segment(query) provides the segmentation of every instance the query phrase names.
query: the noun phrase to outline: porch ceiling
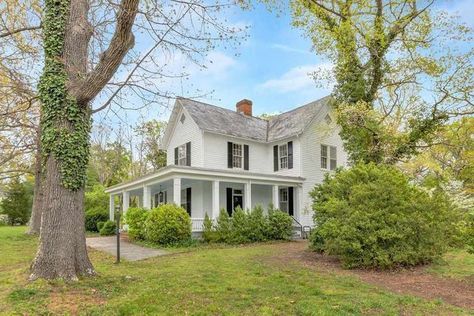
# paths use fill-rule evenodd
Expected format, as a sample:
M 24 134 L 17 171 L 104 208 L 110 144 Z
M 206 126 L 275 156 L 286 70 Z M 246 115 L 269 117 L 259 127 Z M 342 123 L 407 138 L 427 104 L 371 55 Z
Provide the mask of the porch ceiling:
M 244 171 L 224 170 L 213 169 L 194 167 L 169 165 L 155 172 L 124 183 L 112 186 L 106 189 L 106 193 L 119 193 L 124 190 L 137 190 L 145 185 L 158 186 L 164 182 L 171 181 L 173 178 L 178 177 L 189 179 L 204 180 L 211 181 L 215 180 L 229 182 L 236 182 L 245 183 L 249 181 L 256 184 L 268 184 L 293 185 L 302 184 L 305 178 L 299 177 L 295 177 L 267 174 L 255 173 Z

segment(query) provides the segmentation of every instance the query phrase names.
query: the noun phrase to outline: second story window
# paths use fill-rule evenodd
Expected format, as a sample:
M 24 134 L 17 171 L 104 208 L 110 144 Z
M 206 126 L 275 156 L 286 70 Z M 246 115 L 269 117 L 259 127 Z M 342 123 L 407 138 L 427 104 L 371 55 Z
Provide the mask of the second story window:
M 178 165 L 186 165 L 186 144 L 184 144 L 180 146 L 178 148 Z
M 280 165 L 280 169 L 287 169 L 288 167 L 288 145 L 286 144 L 279 146 L 279 153 Z
M 232 160 L 232 164 L 234 168 L 242 168 L 242 156 L 243 158 L 242 151 L 242 145 L 240 144 L 233 143 L 232 146 L 232 154 L 233 158 Z
M 175 153 L 174 157 L 175 161 L 175 165 L 187 166 L 191 166 L 191 142 L 187 142 L 187 143 L 181 145 L 177 147 L 175 147 L 174 153 Z
M 335 170 L 337 167 L 337 150 L 335 146 L 321 145 L 321 168 L 324 169 Z

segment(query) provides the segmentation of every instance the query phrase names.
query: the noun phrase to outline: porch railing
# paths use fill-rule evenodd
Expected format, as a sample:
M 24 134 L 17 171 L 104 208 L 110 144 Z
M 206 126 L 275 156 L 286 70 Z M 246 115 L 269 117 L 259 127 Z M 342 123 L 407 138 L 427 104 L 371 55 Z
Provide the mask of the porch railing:
M 191 218 L 192 224 L 192 232 L 202 232 L 203 230 L 204 218 Z

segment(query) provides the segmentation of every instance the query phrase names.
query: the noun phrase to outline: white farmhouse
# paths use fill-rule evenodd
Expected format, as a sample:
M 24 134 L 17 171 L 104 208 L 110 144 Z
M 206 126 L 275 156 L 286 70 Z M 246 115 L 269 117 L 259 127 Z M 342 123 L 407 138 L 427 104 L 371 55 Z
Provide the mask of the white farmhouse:
M 177 98 L 162 143 L 167 150 L 167 166 L 153 173 L 131 181 L 110 187 L 106 190 L 110 195 L 110 218 L 114 216 L 114 197 L 121 196 L 123 213 L 127 211 L 131 196 L 138 196 L 139 204 L 144 207 L 151 208 L 162 203 L 173 203 L 183 206 L 191 216 L 193 232 L 201 232 L 205 214 L 212 218 L 217 218 L 220 209 L 225 209 L 230 215 L 238 205 L 247 210 L 259 204 L 266 209 L 270 203 L 281 210 L 289 213 L 295 220 L 295 227 L 312 226 L 312 216 L 310 192 L 317 183 L 321 183 L 325 174 L 338 167 L 346 164 L 347 157 L 338 133 L 340 129 L 335 125 L 328 102 L 330 98 L 326 97 L 266 120 L 252 116 L 252 102 L 245 99 L 237 103 L 235 111 L 184 98 Z

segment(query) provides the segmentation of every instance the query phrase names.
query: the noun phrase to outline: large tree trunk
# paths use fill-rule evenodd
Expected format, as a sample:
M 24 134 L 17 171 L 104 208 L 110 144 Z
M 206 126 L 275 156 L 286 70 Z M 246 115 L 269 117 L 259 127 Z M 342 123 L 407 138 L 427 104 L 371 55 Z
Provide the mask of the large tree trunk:
M 94 274 L 94 269 L 88 257 L 86 248 L 83 206 L 84 190 L 72 191 L 61 186 L 61 177 L 58 164 L 54 156 L 49 156 L 46 166 L 47 173 L 44 185 L 44 195 L 43 224 L 40 233 L 40 243 L 37 254 L 32 266 L 32 271 L 30 279 L 44 278 L 48 279 L 61 278 L 68 280 L 76 280 L 78 276 L 90 275 Z
M 84 178 L 86 171 L 89 145 L 87 136 L 90 131 L 90 112 L 89 102 L 97 95 L 116 72 L 127 52 L 134 45 L 134 38 L 131 31 L 138 8 L 138 0 L 122 0 L 118 12 L 116 29 L 107 50 L 102 53 L 99 62 L 93 71 L 87 72 L 89 42 L 93 31 L 87 19 L 89 8 L 89 0 L 58 0 L 46 2 L 43 25 L 46 47 L 45 52 L 46 60 L 42 80 L 40 80 L 40 96 L 43 112 L 41 149 L 47 158 L 43 186 L 43 209 L 40 234 L 40 242 L 35 260 L 32 264 L 30 279 L 44 278 L 49 279 L 62 278 L 68 280 L 76 280 L 78 276 L 91 275 L 95 273 L 92 265 L 88 257 L 85 236 L 84 213 Z M 67 77 L 65 86 L 61 84 L 65 73 Z
M 42 212 L 42 202 L 43 198 L 42 185 L 42 162 L 40 140 L 40 128 L 38 128 L 36 146 L 37 146 L 35 160 L 35 172 L 34 195 L 32 207 L 32 212 L 29 224 L 28 234 L 39 234 L 40 232 Z
M 84 185 L 73 188 L 67 188 L 61 173 L 61 163 L 52 151 L 51 144 L 46 146 L 42 143 L 41 148 L 47 156 L 44 179 L 42 190 L 42 214 L 40 236 L 40 242 L 36 257 L 31 267 L 30 279 L 44 278 L 49 279 L 62 278 L 68 280 L 75 280 L 80 276 L 92 275 L 95 273 L 92 264 L 88 258 L 85 235 L 84 212 Z M 87 0 L 70 0 L 69 8 L 63 41 L 63 50 L 61 59 L 68 78 L 66 86 L 68 95 L 64 100 L 64 107 L 69 106 L 67 97 L 73 98 L 70 91 L 72 86 L 77 86 L 77 81 L 84 77 L 86 72 L 88 53 L 88 45 L 92 32 L 91 28 L 87 20 L 87 14 L 89 7 Z M 90 114 L 88 103 L 76 104 L 74 106 L 78 112 L 82 112 L 88 117 L 84 120 L 73 121 L 59 112 L 49 113 L 41 123 L 44 128 L 47 123 L 55 128 L 55 136 L 59 139 L 70 136 L 61 135 L 59 131 L 64 130 L 72 131 L 83 128 L 83 124 L 89 124 Z M 79 162 L 67 168 L 77 168 L 78 177 L 85 172 L 86 165 Z M 60 3 L 53 4 L 48 8 L 54 11 L 54 5 L 60 6 Z M 79 141 L 75 146 L 84 146 Z M 47 104 L 41 104 L 47 110 Z M 75 149 L 69 147 L 69 151 Z M 78 159 L 73 157 L 67 159 Z

